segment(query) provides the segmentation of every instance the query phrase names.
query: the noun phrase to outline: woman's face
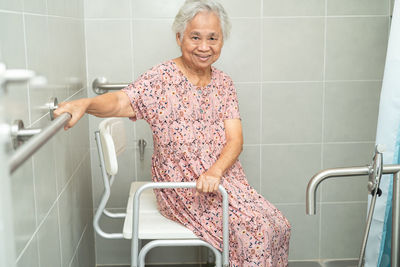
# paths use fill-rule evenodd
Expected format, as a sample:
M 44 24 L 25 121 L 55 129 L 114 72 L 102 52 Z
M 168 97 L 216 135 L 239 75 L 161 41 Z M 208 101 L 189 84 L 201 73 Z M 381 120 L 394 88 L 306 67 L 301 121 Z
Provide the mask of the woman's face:
M 177 42 L 181 49 L 184 63 L 197 70 L 204 70 L 209 69 L 211 65 L 219 58 L 222 46 L 223 46 L 223 36 L 218 16 L 211 12 L 203 12 L 199 12 L 187 25 L 181 42 L 180 37 L 177 33 Z

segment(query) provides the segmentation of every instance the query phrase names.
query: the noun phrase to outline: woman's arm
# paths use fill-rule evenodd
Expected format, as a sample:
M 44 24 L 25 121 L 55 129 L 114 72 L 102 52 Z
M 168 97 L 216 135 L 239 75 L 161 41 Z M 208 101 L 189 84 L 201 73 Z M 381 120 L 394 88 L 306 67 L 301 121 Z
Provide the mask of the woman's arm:
M 74 126 L 85 113 L 87 113 L 99 117 L 134 117 L 135 114 L 131 106 L 129 98 L 126 93 L 120 91 L 108 93 L 92 98 L 84 98 L 68 102 L 64 102 L 59 104 L 57 109 L 54 111 L 55 117 L 56 117 L 65 112 L 69 112 L 72 116 L 71 120 L 65 125 L 64 129 L 66 130 Z
M 229 119 L 224 121 L 226 141 L 226 143 L 218 159 L 206 172 L 201 175 L 197 181 L 197 192 L 214 192 L 218 190 L 218 186 L 221 178 L 226 171 L 226 170 L 230 168 L 237 159 L 243 149 L 243 143 L 242 128 L 240 119 Z

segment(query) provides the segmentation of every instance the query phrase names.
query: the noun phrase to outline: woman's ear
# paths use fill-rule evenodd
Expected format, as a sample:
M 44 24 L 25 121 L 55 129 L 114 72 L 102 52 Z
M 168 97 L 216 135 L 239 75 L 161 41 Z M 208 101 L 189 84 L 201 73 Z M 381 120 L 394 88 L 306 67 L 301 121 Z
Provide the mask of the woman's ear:
M 181 46 L 181 42 L 182 44 L 181 39 L 181 34 L 180 33 L 176 33 L 176 39 L 178 46 L 182 47 Z

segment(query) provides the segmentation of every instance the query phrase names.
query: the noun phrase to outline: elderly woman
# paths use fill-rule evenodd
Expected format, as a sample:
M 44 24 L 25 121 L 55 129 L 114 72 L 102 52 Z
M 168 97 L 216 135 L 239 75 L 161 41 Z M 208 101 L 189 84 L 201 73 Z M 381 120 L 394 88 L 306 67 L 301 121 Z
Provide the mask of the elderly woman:
M 120 91 L 60 104 L 55 113 L 71 112 L 72 118 L 65 129 L 70 128 L 86 113 L 101 117 L 128 117 L 132 120 L 143 119 L 149 123 L 153 132 L 154 148 L 152 159 L 152 179 L 156 182 L 189 182 L 196 181 L 197 189 L 165 189 L 155 190 L 160 211 L 165 217 L 183 224 L 198 236 L 222 251 L 222 198 L 217 190 L 219 183 L 224 186 L 229 196 L 229 226 L 230 266 L 250 267 L 259 266 L 287 266 L 290 234 L 290 224 L 278 209 L 262 197 L 249 184 L 238 158 L 242 150 L 243 138 L 236 91 L 232 81 L 228 75 L 212 66 L 218 58 L 229 31 L 230 23 L 223 7 L 214 0 L 187 0 L 176 16 L 173 28 L 176 33 L 176 40 L 182 51 L 182 56 L 157 65 L 145 73 L 136 81 Z

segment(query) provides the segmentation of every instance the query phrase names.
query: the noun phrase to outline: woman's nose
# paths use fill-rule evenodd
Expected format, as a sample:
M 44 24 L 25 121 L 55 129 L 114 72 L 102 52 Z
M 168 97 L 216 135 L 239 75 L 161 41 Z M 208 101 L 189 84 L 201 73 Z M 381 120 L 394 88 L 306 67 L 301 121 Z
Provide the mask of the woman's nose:
M 211 48 L 210 47 L 208 43 L 207 40 L 202 40 L 198 47 L 199 50 L 202 51 L 207 51 Z

